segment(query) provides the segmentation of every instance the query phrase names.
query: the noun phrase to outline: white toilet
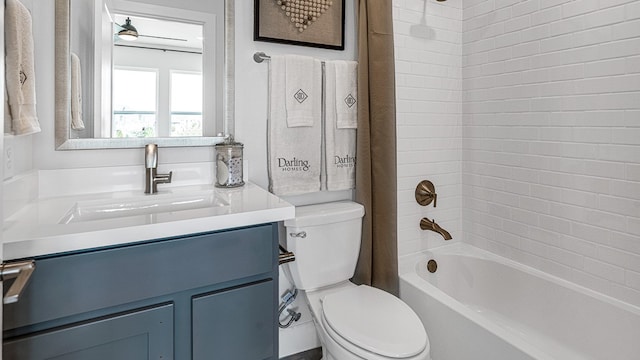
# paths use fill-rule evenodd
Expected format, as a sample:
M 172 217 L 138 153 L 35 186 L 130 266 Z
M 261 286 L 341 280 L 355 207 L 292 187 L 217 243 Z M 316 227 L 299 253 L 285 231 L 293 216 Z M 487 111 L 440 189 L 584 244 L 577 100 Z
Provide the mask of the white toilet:
M 287 248 L 295 254 L 295 261 L 285 264 L 285 273 L 305 295 L 323 348 L 323 360 L 349 360 L 353 359 L 384 360 L 398 359 L 411 360 L 430 360 L 430 346 L 428 337 L 420 320 L 410 307 L 394 296 L 381 290 L 364 285 L 357 286 L 348 280 L 353 276 L 359 253 L 361 238 L 361 221 L 364 214 L 363 206 L 354 202 L 336 202 L 330 203 L 296 207 L 296 218 L 285 221 Z

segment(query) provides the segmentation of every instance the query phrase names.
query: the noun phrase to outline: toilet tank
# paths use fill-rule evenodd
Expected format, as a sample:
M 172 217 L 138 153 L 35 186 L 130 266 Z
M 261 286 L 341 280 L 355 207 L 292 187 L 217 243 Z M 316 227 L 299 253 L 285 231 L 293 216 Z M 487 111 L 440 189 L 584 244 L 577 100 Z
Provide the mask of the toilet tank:
M 296 218 L 285 221 L 287 249 L 295 254 L 295 261 L 287 263 L 291 277 L 296 287 L 303 290 L 312 290 L 322 287 L 335 284 L 350 279 L 354 273 L 359 254 L 362 228 L 362 218 L 364 214 L 364 207 L 358 203 L 347 201 L 303 206 L 296 207 Z

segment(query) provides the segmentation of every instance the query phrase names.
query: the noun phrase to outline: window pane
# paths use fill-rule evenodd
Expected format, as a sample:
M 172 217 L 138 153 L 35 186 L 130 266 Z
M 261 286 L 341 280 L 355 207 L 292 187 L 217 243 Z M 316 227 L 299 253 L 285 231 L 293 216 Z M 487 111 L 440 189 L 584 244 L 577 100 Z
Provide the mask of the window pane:
M 171 72 L 171 112 L 202 112 L 202 75 L 198 73 Z
M 177 114 L 173 113 L 171 116 L 171 136 L 202 136 L 202 114 Z
M 113 107 L 112 130 L 112 137 L 153 137 L 157 136 L 157 72 L 154 70 L 144 70 L 114 69 L 113 76 Z
M 202 77 L 201 73 L 176 72 L 171 72 L 171 136 L 203 136 L 202 121 Z
M 113 111 L 149 111 L 156 112 L 157 73 L 153 70 L 144 70 L 114 69 L 113 78 Z
M 146 114 L 132 113 L 130 114 L 114 114 L 113 119 L 113 130 L 112 137 L 116 138 L 129 137 L 156 137 L 156 118 L 155 114 Z

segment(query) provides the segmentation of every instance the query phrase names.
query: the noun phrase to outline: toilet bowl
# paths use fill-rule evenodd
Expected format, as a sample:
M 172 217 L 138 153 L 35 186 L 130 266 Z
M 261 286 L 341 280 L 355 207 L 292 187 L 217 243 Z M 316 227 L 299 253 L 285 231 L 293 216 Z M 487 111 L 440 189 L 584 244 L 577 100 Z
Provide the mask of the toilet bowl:
M 401 300 L 381 290 L 365 285 L 358 286 L 348 281 L 337 286 L 306 293 L 317 330 L 320 336 L 324 355 L 323 360 L 346 359 L 388 360 L 393 359 L 418 360 L 429 360 L 430 347 L 424 327 L 415 313 Z
M 313 320 L 322 345 L 323 360 L 349 360 L 353 359 L 384 360 L 398 359 L 409 360 L 430 360 L 430 348 L 429 339 L 420 320 L 410 307 L 398 298 L 384 291 L 365 285 L 355 285 L 348 280 L 353 276 L 359 252 L 361 231 L 361 221 L 364 211 L 362 206 L 353 202 L 338 202 L 297 207 L 295 219 L 285 221 L 287 236 L 287 247 L 296 254 L 296 260 L 285 265 L 285 273 L 302 293 L 311 311 Z

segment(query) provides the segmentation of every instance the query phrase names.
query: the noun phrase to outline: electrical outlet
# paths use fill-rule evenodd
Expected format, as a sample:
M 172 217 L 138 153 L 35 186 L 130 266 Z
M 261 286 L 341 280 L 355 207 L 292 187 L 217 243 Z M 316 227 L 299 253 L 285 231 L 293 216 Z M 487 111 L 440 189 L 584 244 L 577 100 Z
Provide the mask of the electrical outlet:
M 13 147 L 10 145 L 5 145 L 4 154 L 4 178 L 6 179 L 12 177 L 14 174 L 14 158 Z

